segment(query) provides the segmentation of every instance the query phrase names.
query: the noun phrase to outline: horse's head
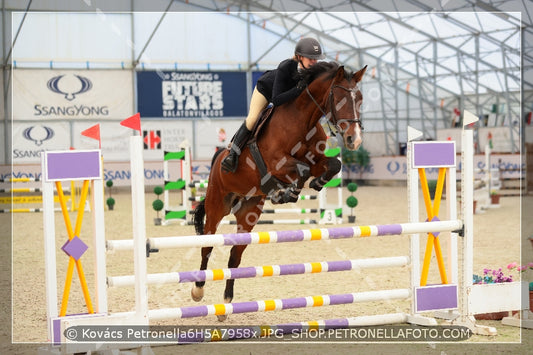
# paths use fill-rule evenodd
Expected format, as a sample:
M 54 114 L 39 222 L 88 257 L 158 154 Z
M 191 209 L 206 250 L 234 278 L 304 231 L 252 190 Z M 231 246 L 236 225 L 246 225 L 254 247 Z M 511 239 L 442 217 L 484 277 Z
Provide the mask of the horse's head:
M 345 71 L 342 65 L 337 70 L 336 74 L 332 82 L 326 106 L 326 117 L 335 127 L 338 132 L 342 136 L 345 147 L 350 150 L 356 150 L 362 142 L 362 131 L 363 127 L 360 117 L 360 109 L 363 99 L 362 94 L 357 85 L 361 80 L 366 70 L 366 66 L 357 72 L 352 74 Z

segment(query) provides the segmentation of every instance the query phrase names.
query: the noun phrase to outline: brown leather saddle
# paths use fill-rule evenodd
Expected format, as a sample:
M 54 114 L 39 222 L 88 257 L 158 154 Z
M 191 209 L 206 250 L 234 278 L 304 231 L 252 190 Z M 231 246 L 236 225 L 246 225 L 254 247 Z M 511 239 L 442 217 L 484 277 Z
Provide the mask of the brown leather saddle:
M 257 140 L 261 135 L 268 124 L 276 107 L 270 106 L 263 110 L 250 135 L 250 137 L 247 143 L 249 149 L 261 176 L 261 182 L 260 187 L 262 192 L 269 195 L 279 190 L 288 188 L 291 184 L 280 180 L 268 172 L 266 165 L 257 145 Z
M 268 124 L 271 118 L 274 111 L 274 106 L 271 105 L 264 109 L 261 113 L 256 123 L 252 129 L 252 132 L 248 141 L 249 142 L 256 140 L 260 135 L 264 129 Z

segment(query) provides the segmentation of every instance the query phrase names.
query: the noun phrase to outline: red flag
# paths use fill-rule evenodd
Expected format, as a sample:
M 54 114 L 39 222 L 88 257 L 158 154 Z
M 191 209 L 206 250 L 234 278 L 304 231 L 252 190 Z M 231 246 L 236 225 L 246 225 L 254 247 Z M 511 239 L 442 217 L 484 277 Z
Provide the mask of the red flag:
M 81 135 L 97 140 L 98 140 L 99 144 L 99 148 L 101 148 L 100 129 L 100 124 L 97 124 L 81 132 Z
M 140 113 L 136 113 L 136 114 L 120 122 L 121 125 L 135 130 L 140 132 L 139 133 L 141 134 Z

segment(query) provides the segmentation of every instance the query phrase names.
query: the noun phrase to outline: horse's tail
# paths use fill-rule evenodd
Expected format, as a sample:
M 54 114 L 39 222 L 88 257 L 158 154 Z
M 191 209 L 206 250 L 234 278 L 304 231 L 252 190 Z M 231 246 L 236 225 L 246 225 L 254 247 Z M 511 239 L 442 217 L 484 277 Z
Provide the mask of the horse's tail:
M 198 235 L 202 235 L 205 234 L 204 231 L 205 204 L 205 199 L 204 198 L 197 206 L 194 211 L 193 216 L 193 221 L 195 228 L 195 230 Z M 215 152 L 215 153 L 212 159 L 211 167 L 213 167 L 216 159 L 225 149 L 220 149 Z
M 195 228 L 196 233 L 199 235 L 203 235 L 204 233 L 204 228 L 205 206 L 205 200 L 202 200 L 196 207 L 193 214 L 193 221 Z

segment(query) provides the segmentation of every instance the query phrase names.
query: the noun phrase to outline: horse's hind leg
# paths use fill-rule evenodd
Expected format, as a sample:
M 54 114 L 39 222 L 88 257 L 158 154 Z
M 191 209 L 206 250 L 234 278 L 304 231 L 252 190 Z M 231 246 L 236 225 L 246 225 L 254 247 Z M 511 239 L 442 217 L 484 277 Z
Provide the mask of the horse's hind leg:
M 203 298 L 204 294 L 204 290 L 203 288 L 205 284 L 205 281 L 197 281 L 199 282 L 195 282 L 195 284 L 191 290 L 191 296 L 194 301 L 198 302 Z M 200 270 L 206 270 L 209 258 L 212 251 L 213 247 L 205 247 L 201 248 L 201 259 L 202 257 L 201 263 Z
M 234 207 L 234 214 L 236 218 L 238 229 L 237 227 L 237 232 L 242 233 L 247 232 L 251 232 L 260 217 L 265 200 L 264 196 L 256 196 L 247 200 L 243 199 Z M 248 245 L 236 245 L 231 248 L 228 264 L 228 268 L 235 268 L 239 266 L 241 262 L 242 255 L 247 246 Z M 234 279 L 227 279 L 224 294 L 224 303 L 230 303 L 234 296 Z M 218 315 L 218 321 L 223 321 L 228 317 L 225 315 Z
M 226 215 L 230 212 L 231 201 L 232 197 L 228 195 L 220 199 L 221 203 L 214 203 L 213 195 L 207 195 L 205 201 L 205 225 L 203 229 L 203 234 L 215 234 L 218 224 L 222 219 Z M 196 281 L 191 290 L 191 296 L 194 301 L 198 302 L 203 298 L 205 281 Z M 202 256 L 200 270 L 206 270 L 207 266 L 213 247 L 203 247 L 201 250 L 201 258 Z

